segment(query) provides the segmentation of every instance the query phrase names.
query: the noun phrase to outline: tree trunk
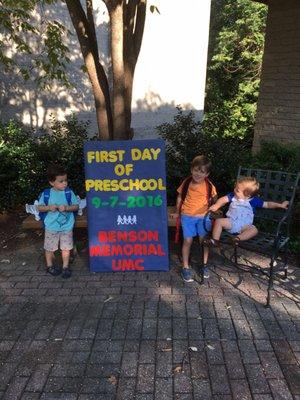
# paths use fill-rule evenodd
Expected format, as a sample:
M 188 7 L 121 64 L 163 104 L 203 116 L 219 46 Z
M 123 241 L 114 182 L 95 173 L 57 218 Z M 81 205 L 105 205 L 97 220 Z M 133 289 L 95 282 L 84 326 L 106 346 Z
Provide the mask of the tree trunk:
M 125 103 L 124 99 L 125 91 L 125 74 L 123 56 L 123 7 L 120 1 L 119 1 L 111 7 L 108 7 L 110 17 L 111 37 L 111 55 L 113 79 L 113 119 L 114 131 L 113 136 L 115 140 L 129 139 L 126 133 L 125 114 Z
M 99 130 L 99 138 L 107 140 L 131 139 L 133 135 L 131 127 L 131 107 L 134 72 L 141 45 L 144 29 L 147 0 L 103 0 L 107 7 L 110 18 L 110 31 L 113 84 L 112 102 L 106 73 L 100 62 L 93 13 L 93 0 L 86 0 L 86 14 L 79 0 L 65 0 L 76 31 L 87 70 L 92 86 L 95 103 L 96 113 Z
M 131 109 L 133 85 L 134 73 L 141 46 L 143 36 L 145 21 L 147 0 L 129 0 L 128 4 L 124 4 L 124 50 L 123 54 L 125 75 L 125 92 L 124 96 L 125 104 L 125 123 L 126 131 L 131 139 L 134 133 L 131 127 L 131 118 L 132 114 Z
M 79 0 L 65 0 L 71 17 L 71 19 L 77 34 L 88 75 L 92 86 L 95 103 L 97 121 L 99 130 L 99 138 L 103 140 L 108 140 L 112 139 L 113 126 L 112 121 L 110 101 L 109 88 L 107 78 L 104 70 L 99 60 L 97 43 L 93 34 L 93 29 L 90 29 L 86 16 Z

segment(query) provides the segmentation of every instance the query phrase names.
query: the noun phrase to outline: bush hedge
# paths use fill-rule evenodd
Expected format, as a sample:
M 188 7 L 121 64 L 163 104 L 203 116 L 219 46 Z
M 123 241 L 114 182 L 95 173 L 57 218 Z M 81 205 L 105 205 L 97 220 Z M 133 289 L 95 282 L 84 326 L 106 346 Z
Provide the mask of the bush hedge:
M 77 194 L 84 196 L 84 188 L 83 143 L 89 139 L 87 132 L 87 124 L 78 122 L 74 115 L 62 122 L 54 120 L 49 133 L 45 132 L 37 136 L 32 130 L 28 129 L 14 121 L 0 125 L 0 212 L 6 210 L 11 210 L 19 205 L 23 205 L 36 199 L 43 188 L 49 186 L 46 177 L 46 172 L 47 166 L 51 163 L 58 163 L 64 165 L 68 172 L 69 184 Z

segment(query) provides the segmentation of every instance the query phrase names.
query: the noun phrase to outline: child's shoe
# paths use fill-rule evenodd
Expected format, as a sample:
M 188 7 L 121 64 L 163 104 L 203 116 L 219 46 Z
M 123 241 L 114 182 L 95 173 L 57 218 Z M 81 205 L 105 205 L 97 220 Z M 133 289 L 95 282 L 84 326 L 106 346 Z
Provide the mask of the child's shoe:
M 67 268 L 63 268 L 62 274 L 62 278 L 67 279 L 71 277 L 72 271 L 68 268 L 70 267 L 65 267 Z
M 210 244 L 215 247 L 220 247 L 220 241 L 216 239 L 211 238 L 210 240 Z
M 203 276 L 206 280 L 207 279 L 210 277 L 208 266 L 205 264 L 203 267 Z
M 237 236 L 234 236 L 230 238 L 231 240 L 233 245 L 235 246 L 239 246 L 240 240 L 241 239 Z
M 189 283 L 194 281 L 194 279 L 192 277 L 192 272 L 191 268 L 182 268 L 181 275 L 182 278 L 184 282 Z
M 61 274 L 61 272 L 62 272 L 60 268 L 56 266 L 49 266 L 48 268 L 47 266 L 46 272 L 53 276 L 57 276 Z

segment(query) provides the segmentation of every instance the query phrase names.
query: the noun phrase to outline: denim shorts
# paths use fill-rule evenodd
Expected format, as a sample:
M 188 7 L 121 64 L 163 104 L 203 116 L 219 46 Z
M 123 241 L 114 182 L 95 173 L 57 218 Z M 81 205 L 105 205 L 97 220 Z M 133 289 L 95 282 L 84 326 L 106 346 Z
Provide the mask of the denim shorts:
M 181 223 L 183 231 L 183 234 L 184 238 L 188 238 L 198 236 L 202 237 L 206 236 L 209 231 L 211 231 L 212 225 L 210 218 L 207 216 L 200 217 L 196 217 L 184 215 L 182 215 L 181 218 Z

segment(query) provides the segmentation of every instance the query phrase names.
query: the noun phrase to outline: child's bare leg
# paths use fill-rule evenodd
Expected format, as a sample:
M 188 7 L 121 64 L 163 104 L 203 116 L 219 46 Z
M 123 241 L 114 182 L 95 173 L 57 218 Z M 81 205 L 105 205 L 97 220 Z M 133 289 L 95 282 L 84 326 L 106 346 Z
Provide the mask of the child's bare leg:
M 213 227 L 212 237 L 213 239 L 218 241 L 220 239 L 221 235 L 223 229 L 230 229 L 231 227 L 231 223 L 229 218 L 218 218 L 220 219 L 216 219 L 216 220 Z
M 207 264 L 209 253 L 209 248 L 206 246 L 204 246 L 204 254 L 203 258 L 204 264 Z
M 46 264 L 47 268 L 53 266 L 54 256 L 54 252 L 46 250 L 45 249 L 45 254 Z
M 184 268 L 188 268 L 189 266 L 189 261 L 190 251 L 191 245 L 193 241 L 193 238 L 184 238 L 183 246 L 182 249 L 183 267 Z
M 62 254 L 63 268 L 67 268 L 69 266 L 70 254 L 70 250 L 62 250 Z
M 236 237 L 240 240 L 243 241 L 248 240 L 257 235 L 258 231 L 256 227 L 252 225 L 250 226 L 246 225 L 248 226 L 243 227 L 240 234 Z
M 204 264 L 207 264 L 209 253 L 209 247 L 207 247 L 206 242 L 204 237 L 199 236 L 199 242 L 201 246 L 203 243 L 203 260 Z

